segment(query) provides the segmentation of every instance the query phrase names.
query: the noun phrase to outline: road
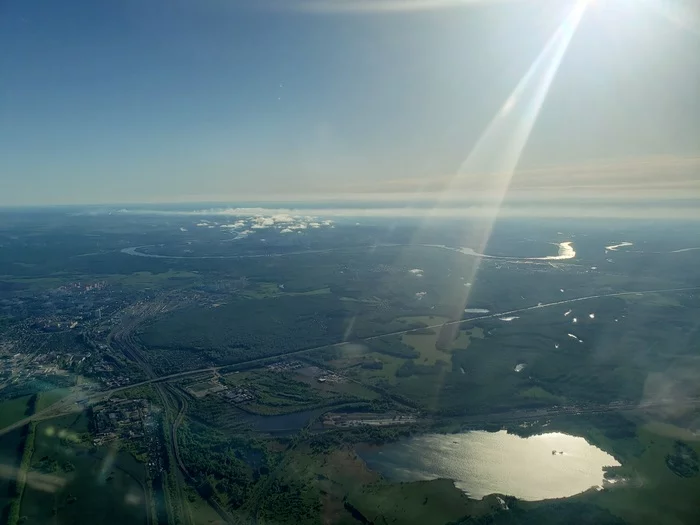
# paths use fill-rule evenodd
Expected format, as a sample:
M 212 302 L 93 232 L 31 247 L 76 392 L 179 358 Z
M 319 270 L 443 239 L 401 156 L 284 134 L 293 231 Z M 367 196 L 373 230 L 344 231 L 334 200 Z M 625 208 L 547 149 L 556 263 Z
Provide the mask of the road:
M 188 406 L 186 397 L 173 393 L 180 401 L 180 408 L 178 413 L 171 426 L 171 440 L 173 448 L 173 454 L 178 466 L 185 477 L 195 489 L 199 489 L 199 483 L 188 471 L 180 455 L 178 439 L 177 438 L 177 431 L 185 416 Z M 207 497 L 198 490 L 200 497 L 206 500 L 222 519 L 226 523 L 233 523 L 233 520 L 229 513 L 212 497 Z
M 133 331 L 144 319 L 143 312 L 138 312 L 133 316 L 127 317 L 117 329 L 110 335 L 109 340 L 113 347 L 120 350 L 125 356 L 138 364 L 148 379 L 143 384 L 153 383 L 164 409 L 164 424 L 169 426 L 169 444 L 166 439 L 166 449 L 170 458 L 174 459 L 186 480 L 190 481 L 194 487 L 198 487 L 197 481 L 189 473 L 180 455 L 177 433 L 178 429 L 184 418 L 188 406 L 186 396 L 182 395 L 175 387 L 162 384 L 142 353 L 139 344 L 133 339 Z M 167 498 L 173 515 L 180 516 L 185 523 L 193 523 L 192 517 L 185 507 L 185 495 L 180 478 L 174 472 L 169 479 L 176 493 L 175 497 L 169 494 Z M 200 494 L 212 507 L 226 523 L 232 523 L 232 519 L 226 510 L 222 507 L 212 498 Z M 171 403 L 174 399 L 176 406 Z
M 150 378 L 136 383 L 92 394 L 86 394 L 77 392 L 30 416 L 0 430 L 0 436 L 23 426 L 32 421 L 57 417 L 63 414 L 76 411 L 75 403 L 81 401 L 88 404 L 93 404 L 109 397 L 115 393 L 150 384 L 163 382 L 198 374 L 251 365 L 282 357 L 290 357 L 319 350 L 337 348 L 348 345 L 379 339 L 385 337 L 407 334 L 417 329 L 413 328 L 379 334 L 359 339 L 300 349 L 290 352 L 274 354 L 233 364 L 216 366 L 206 367 Z M 438 329 L 446 325 L 459 325 L 487 319 L 493 319 L 539 309 L 561 306 L 584 301 L 602 298 L 665 293 L 674 293 L 692 291 L 699 291 L 700 287 L 685 287 L 683 288 L 673 288 L 609 293 L 584 296 L 510 310 L 431 325 L 421 329 Z

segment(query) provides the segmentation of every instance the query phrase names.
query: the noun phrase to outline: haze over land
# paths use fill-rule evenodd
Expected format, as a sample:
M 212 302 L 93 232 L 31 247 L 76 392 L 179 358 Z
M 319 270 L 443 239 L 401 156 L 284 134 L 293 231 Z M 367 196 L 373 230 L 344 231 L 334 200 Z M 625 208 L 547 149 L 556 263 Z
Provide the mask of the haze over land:
M 679 525 L 700 524 L 700 3 L 686 0 L 123 0 L 5 0 L 0 8 L 0 412 L 0 524 L 237 525 L 518 525 Z
M 162 523 L 265 520 L 277 523 L 315 523 L 330 512 L 339 522 L 359 523 L 371 516 L 416 525 L 465 521 L 563 523 L 583 514 L 602 524 L 685 523 L 692 523 L 699 514 L 693 496 L 699 489 L 697 316 L 700 305 L 699 234 L 695 221 L 628 221 L 560 220 L 362 217 L 266 209 L 209 211 L 185 206 L 162 206 L 158 209 L 70 208 L 0 211 L 0 425 L 0 457 L 9 470 L 1 510 L 9 521 L 83 520 L 89 515 L 104 523 Z M 488 243 L 478 247 L 487 226 Z

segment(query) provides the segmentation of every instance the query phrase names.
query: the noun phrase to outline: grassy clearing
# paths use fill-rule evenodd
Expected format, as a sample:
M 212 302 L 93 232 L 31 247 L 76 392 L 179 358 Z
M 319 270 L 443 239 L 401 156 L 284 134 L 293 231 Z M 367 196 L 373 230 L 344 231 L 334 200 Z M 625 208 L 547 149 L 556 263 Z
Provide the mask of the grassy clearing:
M 440 335 L 440 328 L 436 328 L 431 331 L 434 333 L 409 333 L 405 334 L 401 337 L 401 341 L 419 352 L 421 356 L 414 360 L 416 364 L 421 364 L 430 366 L 435 364 L 439 360 L 450 362 L 450 351 L 453 349 L 464 349 L 468 347 L 472 337 L 483 338 L 484 334 L 481 328 L 477 327 L 469 330 L 459 330 L 448 351 L 438 349 L 438 343 Z M 449 318 L 437 316 L 415 316 L 413 317 L 399 317 L 397 321 L 412 324 L 417 324 L 434 325 L 446 322 Z
M 220 517 L 212 507 L 207 502 L 203 500 L 193 488 L 187 486 L 186 493 L 186 497 L 184 503 L 184 509 L 193 525 L 209 525 L 223 523 Z
M 31 395 L 27 395 L 3 402 L 0 405 L 0 428 L 3 428 L 12 424 L 28 416 L 29 402 Z
M 420 353 L 420 357 L 414 360 L 417 363 L 428 365 L 433 365 L 439 360 L 449 362 L 450 357 L 450 353 L 437 349 L 435 344 L 438 336 L 437 332 L 433 334 L 404 334 L 401 339 L 403 343 L 409 345 Z
M 489 510 L 491 505 L 488 500 L 475 501 L 470 499 L 462 492 L 455 487 L 452 481 L 444 480 L 424 481 L 410 483 L 388 484 L 381 483 L 362 487 L 351 492 L 348 496 L 348 503 L 368 520 L 375 523 L 397 523 L 422 525 L 426 523 L 443 523 L 454 522 L 467 515 L 477 516 Z
M 395 384 L 397 380 L 396 376 L 396 372 L 403 363 L 404 359 L 391 356 L 376 352 L 370 352 L 365 355 L 365 361 L 378 361 L 382 363 L 382 369 L 366 369 L 358 366 L 352 369 L 352 374 L 356 375 L 359 380 L 371 384 L 375 384 L 384 382 L 392 384 Z
M 247 298 L 258 299 L 263 298 L 274 297 L 278 295 L 281 295 L 281 291 L 277 283 L 269 282 L 264 282 L 260 283 L 256 283 L 255 288 L 246 288 L 242 295 Z
M 222 377 L 226 384 L 235 387 L 242 387 L 252 390 L 255 400 L 240 404 L 241 408 L 254 413 L 265 415 L 279 415 L 301 411 L 321 405 L 339 397 L 339 391 L 333 388 L 319 389 L 315 380 L 311 381 L 306 380 L 297 374 L 283 372 L 279 373 L 259 369 L 238 373 L 229 374 Z M 210 403 L 218 403 L 217 399 L 211 399 Z
M 66 388 L 61 389 L 56 389 L 43 392 L 38 394 L 36 410 L 40 411 L 55 403 L 59 401 L 70 394 L 70 390 Z
M 364 399 L 371 400 L 379 398 L 379 394 L 367 388 L 360 384 L 351 381 L 338 383 L 330 382 L 319 383 L 315 378 L 304 376 L 297 374 L 294 379 L 309 385 L 315 390 L 327 395 L 348 395 Z
M 246 289 L 241 295 L 247 298 L 256 299 L 270 298 L 284 296 L 309 296 L 330 294 L 331 292 L 329 287 L 307 290 L 309 291 L 293 292 L 285 291 L 279 284 L 272 282 L 260 282 L 262 283 L 257 283 L 254 289 Z

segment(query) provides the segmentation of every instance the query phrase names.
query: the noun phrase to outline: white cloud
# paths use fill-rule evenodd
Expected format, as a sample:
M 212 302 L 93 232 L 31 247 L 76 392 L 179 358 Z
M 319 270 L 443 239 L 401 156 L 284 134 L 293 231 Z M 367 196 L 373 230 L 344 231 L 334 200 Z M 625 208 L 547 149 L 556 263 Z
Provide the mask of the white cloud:
M 259 216 L 251 219 L 251 228 L 256 229 L 268 228 L 273 227 L 275 223 L 274 219 L 270 217 Z
M 271 219 L 274 223 L 278 223 L 282 224 L 291 223 L 295 222 L 295 218 L 288 214 L 284 213 L 279 213 L 281 214 L 276 214 L 271 217 Z
M 431 207 L 430 194 L 422 194 L 428 206 L 406 206 L 396 207 L 376 206 L 373 199 L 381 198 L 389 202 L 395 198 L 404 203 L 411 201 L 417 203 L 415 194 L 378 194 L 351 195 L 364 205 L 364 207 L 340 208 L 319 207 L 314 209 L 316 217 L 377 218 L 495 218 L 519 218 L 526 217 L 549 218 L 642 218 L 646 219 L 683 218 L 694 220 L 699 220 L 697 201 L 687 204 L 665 205 L 660 200 L 658 206 L 638 205 L 621 206 L 603 204 L 601 199 L 594 205 L 584 205 L 556 200 L 549 201 L 545 204 L 527 204 L 515 206 L 503 205 L 499 207 L 489 203 L 473 203 L 465 202 L 459 205 L 449 204 L 449 198 L 444 205 Z M 294 209 L 233 208 L 222 208 L 167 210 L 147 208 L 121 209 L 115 213 L 134 215 L 189 216 L 213 217 L 218 216 L 247 217 L 259 217 L 264 214 L 272 216 L 278 213 L 296 214 Z M 90 210 L 87 215 L 109 214 L 109 210 Z M 329 220 L 319 221 L 324 227 L 332 227 L 333 221 Z M 686 195 L 698 195 L 694 190 L 687 190 Z M 455 200 L 465 197 L 461 194 L 455 194 Z

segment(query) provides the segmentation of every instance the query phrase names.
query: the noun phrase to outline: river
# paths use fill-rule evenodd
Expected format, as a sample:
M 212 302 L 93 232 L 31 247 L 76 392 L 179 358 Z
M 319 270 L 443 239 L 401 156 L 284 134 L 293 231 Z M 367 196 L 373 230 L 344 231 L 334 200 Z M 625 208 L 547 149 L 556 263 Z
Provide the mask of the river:
M 502 431 L 494 433 L 475 431 L 456 434 L 432 434 L 414 437 L 385 445 L 357 451 L 369 467 L 392 481 L 412 481 L 445 478 L 455 480 L 455 485 L 476 500 L 493 493 L 510 495 L 524 500 L 533 501 L 571 496 L 603 484 L 603 467 L 620 465 L 612 456 L 586 442 L 583 438 L 560 433 L 550 433 L 524 438 Z
M 483 258 L 525 262 L 538 261 L 566 260 L 575 258 L 576 253 L 572 246 L 572 242 L 563 242 L 554 245 L 558 246 L 558 254 L 538 257 L 497 256 L 480 253 L 471 248 L 456 248 L 443 245 L 423 244 L 417 244 L 411 246 L 419 246 L 444 249 L 476 257 Z M 121 253 L 128 255 L 151 258 L 168 259 L 235 259 L 269 257 L 279 257 L 287 255 L 300 255 L 312 253 L 326 253 L 334 251 L 334 249 L 310 250 L 281 253 L 247 254 L 211 256 L 198 256 L 164 255 L 148 253 L 138 250 L 141 248 L 146 248 L 149 246 L 136 246 L 120 249 Z M 378 247 L 395 247 L 404 245 L 393 244 L 375 245 L 367 248 L 374 249 Z

